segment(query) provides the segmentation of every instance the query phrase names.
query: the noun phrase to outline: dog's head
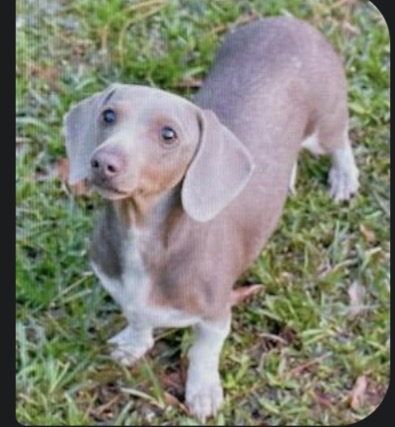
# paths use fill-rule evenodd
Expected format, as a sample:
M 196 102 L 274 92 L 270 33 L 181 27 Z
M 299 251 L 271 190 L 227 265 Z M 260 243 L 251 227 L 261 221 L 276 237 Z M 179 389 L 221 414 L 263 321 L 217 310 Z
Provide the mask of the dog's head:
M 200 221 L 210 220 L 234 199 L 244 187 L 252 174 L 253 162 L 247 149 L 229 129 L 222 125 L 214 113 L 203 109 L 180 97 L 157 89 L 141 86 L 114 84 L 102 92 L 96 94 L 74 106 L 66 116 L 64 129 L 67 151 L 70 162 L 70 184 L 86 179 L 103 197 L 114 200 L 131 197 L 135 194 L 146 195 L 159 195 L 169 190 L 182 181 L 182 201 L 184 209 L 194 219 Z

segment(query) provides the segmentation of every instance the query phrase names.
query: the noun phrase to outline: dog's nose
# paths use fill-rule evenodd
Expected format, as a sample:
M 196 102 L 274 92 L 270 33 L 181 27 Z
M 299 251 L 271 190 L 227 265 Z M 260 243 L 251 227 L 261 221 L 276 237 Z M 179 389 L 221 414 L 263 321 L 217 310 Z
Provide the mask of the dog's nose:
M 119 174 L 122 168 L 122 160 L 121 156 L 111 152 L 103 150 L 98 150 L 93 156 L 91 160 L 91 167 L 93 172 L 95 176 L 100 176 L 101 178 L 108 179 L 112 178 Z

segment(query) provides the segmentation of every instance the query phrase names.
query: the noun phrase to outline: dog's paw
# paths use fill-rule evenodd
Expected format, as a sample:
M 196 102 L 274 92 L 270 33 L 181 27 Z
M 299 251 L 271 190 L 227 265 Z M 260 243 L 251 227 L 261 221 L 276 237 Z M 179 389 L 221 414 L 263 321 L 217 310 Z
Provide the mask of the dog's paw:
M 121 346 L 125 344 L 130 344 L 130 340 L 132 339 L 132 332 L 130 326 L 127 326 L 120 332 L 113 337 L 109 339 L 108 340 L 107 342 L 112 345 L 117 346 Z
M 192 416 L 196 418 L 203 423 L 211 416 L 215 416 L 223 401 L 223 391 L 219 380 L 211 383 L 202 383 L 195 386 L 187 383 L 186 398 L 186 403 Z
M 332 167 L 330 171 L 328 180 L 330 187 L 330 196 L 337 202 L 348 200 L 356 193 L 359 187 L 358 174 L 358 169 L 354 167 L 347 169 L 341 169 L 336 167 Z
M 144 347 L 135 347 L 131 345 L 122 345 L 124 346 L 119 346 L 115 348 L 115 349 L 111 351 L 111 357 L 117 362 L 125 366 L 131 366 L 135 363 L 151 348 L 150 346 Z
M 154 345 L 154 341 L 151 335 L 142 336 L 138 336 L 133 332 L 129 326 L 107 341 L 114 348 L 111 352 L 111 357 L 119 363 L 125 366 L 131 366 L 136 362 Z

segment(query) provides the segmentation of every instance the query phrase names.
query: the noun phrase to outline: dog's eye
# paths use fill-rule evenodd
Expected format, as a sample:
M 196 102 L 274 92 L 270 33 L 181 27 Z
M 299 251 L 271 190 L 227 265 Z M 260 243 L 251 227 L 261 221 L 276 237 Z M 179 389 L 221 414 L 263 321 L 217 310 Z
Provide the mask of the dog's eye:
M 115 122 L 116 118 L 116 114 L 114 110 L 110 109 L 107 109 L 102 112 L 102 120 L 106 123 L 111 123 Z
M 166 126 L 161 129 L 161 136 L 162 140 L 166 143 L 170 143 L 174 142 L 177 138 L 177 134 L 176 133 L 171 127 L 167 126 Z

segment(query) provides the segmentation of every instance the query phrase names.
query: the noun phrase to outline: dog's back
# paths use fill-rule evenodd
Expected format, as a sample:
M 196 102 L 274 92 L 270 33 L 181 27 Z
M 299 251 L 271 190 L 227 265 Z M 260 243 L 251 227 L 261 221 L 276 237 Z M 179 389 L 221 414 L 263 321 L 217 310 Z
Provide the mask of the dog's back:
M 246 228 L 250 229 L 244 253 L 249 255 L 249 261 L 256 257 L 278 222 L 287 193 L 293 167 L 304 140 L 313 138 L 319 142 L 321 151 L 329 154 L 335 149 L 344 145 L 348 122 L 346 82 L 340 59 L 319 31 L 308 24 L 294 18 L 277 17 L 261 19 L 230 32 L 225 39 L 203 86 L 196 96 L 195 101 L 200 107 L 213 110 L 224 124 L 247 146 L 253 157 L 256 167 L 252 178 L 243 192 L 221 215 L 242 218 Z
M 331 46 L 318 30 L 298 19 L 285 17 L 274 17 L 261 19 L 230 31 L 217 54 L 214 65 L 210 71 L 201 90 L 196 94 L 195 101 L 200 107 L 214 110 L 220 120 L 240 138 L 254 155 L 262 154 L 262 144 L 279 144 L 272 141 L 284 133 L 285 128 L 277 129 L 282 123 L 293 125 L 296 121 L 302 129 L 304 136 L 308 136 L 320 125 L 319 121 L 327 114 L 332 116 L 336 110 L 337 127 L 345 126 L 347 121 L 346 84 L 343 68 L 340 59 Z

